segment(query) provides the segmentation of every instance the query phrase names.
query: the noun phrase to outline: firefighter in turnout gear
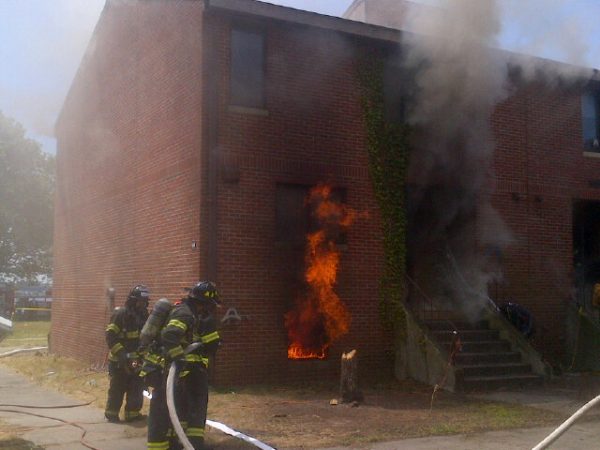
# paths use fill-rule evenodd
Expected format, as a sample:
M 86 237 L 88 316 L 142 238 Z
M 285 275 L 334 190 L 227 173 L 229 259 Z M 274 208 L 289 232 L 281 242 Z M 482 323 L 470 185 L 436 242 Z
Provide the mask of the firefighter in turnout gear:
M 140 332 L 148 316 L 149 291 L 147 287 L 142 285 L 137 285 L 129 293 L 124 307 L 116 308 L 106 329 L 105 335 L 107 344 L 109 348 L 109 370 L 110 382 L 105 413 L 106 419 L 110 422 L 119 422 L 119 412 L 125 396 L 126 399 L 124 417 L 126 421 L 132 421 L 142 418 L 140 411 L 143 401 L 143 381 L 139 376 L 138 369 L 140 358 L 138 352 Z
M 201 281 L 193 287 L 185 298 L 174 304 L 169 314 L 153 348 L 161 348 L 161 355 L 148 351 L 142 372 L 147 375 L 147 384 L 153 387 L 148 423 L 148 450 L 165 450 L 181 448 L 171 427 L 166 400 L 166 375 L 171 362 L 176 361 L 178 378 L 175 389 L 177 415 L 194 450 L 204 449 L 204 434 L 208 401 L 208 373 L 209 357 L 214 355 L 220 343 L 220 337 L 216 327 L 215 310 L 220 303 L 215 283 L 208 281 Z M 192 343 L 202 343 L 195 351 L 186 354 L 184 350 Z

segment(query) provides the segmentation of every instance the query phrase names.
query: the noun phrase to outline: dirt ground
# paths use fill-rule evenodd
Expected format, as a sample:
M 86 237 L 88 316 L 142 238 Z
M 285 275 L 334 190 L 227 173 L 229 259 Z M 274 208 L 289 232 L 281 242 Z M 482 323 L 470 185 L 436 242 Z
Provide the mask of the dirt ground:
M 209 406 L 209 418 L 220 422 L 278 448 L 295 449 L 319 448 L 342 445 L 359 447 L 365 443 L 393 440 L 411 437 L 452 434 L 556 424 L 565 418 L 551 412 L 510 404 L 487 402 L 445 392 L 439 392 L 431 409 L 431 388 L 414 382 L 396 382 L 388 380 L 364 390 L 365 401 L 354 405 L 345 404 L 331 405 L 330 401 L 337 397 L 337 384 L 324 384 L 276 386 L 254 386 L 211 390 Z M 105 372 L 92 369 L 75 360 L 37 353 L 1 358 L 0 363 L 13 368 L 35 382 L 69 394 L 83 401 L 92 401 L 92 405 L 104 408 L 108 377 Z M 208 440 L 220 449 L 251 448 L 215 431 L 209 431 Z

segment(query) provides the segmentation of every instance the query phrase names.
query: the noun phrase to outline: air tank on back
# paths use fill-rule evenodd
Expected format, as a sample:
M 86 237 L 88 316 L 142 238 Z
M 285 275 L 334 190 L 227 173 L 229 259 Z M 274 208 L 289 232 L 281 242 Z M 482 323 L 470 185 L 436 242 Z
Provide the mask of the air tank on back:
M 140 336 L 140 345 L 143 347 L 147 346 L 153 342 L 163 327 L 171 310 L 172 306 L 171 302 L 165 298 L 161 298 L 155 303 L 151 312 L 142 329 Z

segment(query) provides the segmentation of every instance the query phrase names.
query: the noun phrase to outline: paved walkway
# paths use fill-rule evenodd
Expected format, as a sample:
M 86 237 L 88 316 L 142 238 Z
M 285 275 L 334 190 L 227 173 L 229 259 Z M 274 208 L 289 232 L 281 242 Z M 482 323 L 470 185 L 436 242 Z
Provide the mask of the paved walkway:
M 26 413 L 31 413 L 51 417 L 69 422 L 75 422 L 86 430 L 84 441 L 99 449 L 114 450 L 137 450 L 144 449 L 146 444 L 146 430 L 144 422 L 133 425 L 110 424 L 104 421 L 103 413 L 100 409 L 89 406 L 70 408 L 35 409 L 16 407 L 0 406 L 0 410 L 9 409 L 16 412 L 0 411 L 0 421 L 15 429 L 20 437 L 48 449 L 57 450 L 88 450 L 80 441 L 83 431 L 79 428 L 56 420 L 33 416 Z M 74 404 L 81 404 L 80 400 L 73 399 L 51 390 L 35 385 L 4 366 L 0 366 L 0 404 L 5 405 L 10 404 L 44 406 L 54 406 Z
M 80 442 L 83 432 L 80 428 L 52 419 L 33 416 L 25 413 L 39 414 L 70 422 L 75 422 L 86 430 L 84 440 L 93 447 L 103 450 L 140 450 L 145 448 L 145 424 L 129 425 L 109 424 L 104 421 L 103 412 L 98 408 L 87 406 L 73 408 L 29 409 L 21 407 L 0 406 L 0 410 L 9 409 L 15 412 L 0 411 L 0 420 L 12 427 L 20 437 L 50 450 L 82 450 L 87 448 Z M 497 450 L 530 449 L 537 444 L 555 428 L 552 427 L 480 433 L 476 434 L 412 439 L 361 446 L 361 450 Z M 588 394 L 584 399 L 574 390 L 554 386 L 518 392 L 500 392 L 479 396 L 485 399 L 517 403 L 564 413 L 572 413 L 592 397 Z M 81 402 L 51 390 L 35 385 L 4 366 L 0 366 L 0 404 L 37 405 L 60 405 L 77 404 Z M 550 447 L 554 450 L 600 449 L 600 409 L 588 413 L 587 420 L 574 426 Z M 347 450 L 343 446 L 325 450 Z

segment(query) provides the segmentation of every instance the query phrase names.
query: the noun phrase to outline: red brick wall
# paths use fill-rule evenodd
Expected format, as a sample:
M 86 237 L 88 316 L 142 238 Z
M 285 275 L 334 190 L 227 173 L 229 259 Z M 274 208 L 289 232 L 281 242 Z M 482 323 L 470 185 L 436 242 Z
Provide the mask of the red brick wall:
M 240 178 L 235 184 L 220 180 L 218 187 L 218 279 L 226 307 L 235 307 L 244 318 L 239 326 L 224 331 L 225 344 L 219 354 L 216 369 L 216 378 L 230 382 L 240 381 L 242 373 L 245 381 L 278 380 L 331 376 L 338 373 L 340 352 L 357 348 L 365 372 L 391 368 L 391 336 L 383 331 L 379 319 L 377 289 L 382 263 L 382 253 L 379 217 L 369 179 L 363 120 L 356 77 L 356 44 L 336 33 L 273 22 L 264 24 L 266 43 L 266 106 L 262 114 L 234 111 L 229 108 L 229 46 L 232 21 L 225 16 L 212 17 L 211 28 L 218 43 L 219 115 L 218 141 L 222 165 L 239 170 Z M 294 266 L 303 256 L 276 242 L 275 199 L 277 183 L 297 183 L 309 185 L 326 181 L 346 189 L 349 207 L 370 213 L 368 218 L 358 220 L 348 231 L 348 243 L 342 252 L 337 291 L 351 312 L 352 320 L 348 335 L 332 346 L 328 361 L 288 361 L 284 315 L 294 302 Z
M 589 188 L 589 181 L 596 178 L 600 165 L 600 159 L 584 156 L 581 122 L 580 90 L 570 87 L 551 87 L 538 83 L 533 83 L 518 90 L 516 94 L 498 106 L 493 120 L 497 141 L 497 150 L 495 154 L 496 188 L 493 201 L 512 232 L 512 241 L 504 255 L 504 279 L 489 292 L 495 299 L 516 301 L 530 309 L 537 322 L 537 336 L 535 341 L 548 357 L 555 361 L 562 356 L 565 333 L 566 304 L 571 300 L 573 281 L 572 206 L 575 199 L 583 198 L 600 200 L 600 190 Z
M 202 114 L 203 94 L 213 70 L 218 74 L 218 138 L 219 164 L 239 169 L 240 181 L 234 184 L 218 177 L 217 277 L 225 308 L 235 307 L 244 318 L 239 326 L 224 330 L 224 346 L 217 359 L 216 378 L 221 383 L 329 376 L 338 372 L 340 351 L 358 348 L 364 370 L 391 368 L 391 337 L 382 330 L 378 316 L 377 284 L 381 265 L 379 219 L 368 178 L 362 118 L 351 43 L 332 33 L 272 24 L 267 27 L 267 116 L 228 111 L 229 19 L 213 17 L 206 25 L 206 42 L 215 42 L 217 64 L 200 70 L 204 48 L 200 44 L 202 28 L 201 2 L 146 2 L 135 7 L 109 6 L 100 21 L 92 54 L 80 70 L 57 128 L 59 143 L 54 324 L 51 332 L 54 352 L 101 362 L 106 351 L 102 335 L 107 318 L 104 290 L 111 285 L 117 289 L 118 305 L 132 284 L 143 281 L 151 287 L 154 297 L 178 298 L 181 287 L 205 276 L 209 231 L 206 216 L 210 202 L 207 191 L 208 115 Z M 349 206 L 370 214 L 351 228 L 342 255 L 338 291 L 353 315 L 350 334 L 332 348 L 329 361 L 288 363 L 286 333 L 282 319 L 294 299 L 289 286 L 289 258 L 302 257 L 275 243 L 275 196 L 277 182 L 314 184 L 323 180 L 346 188 Z M 200 242 L 200 249 L 192 251 L 191 240 Z
M 146 283 L 151 287 L 154 298 L 165 296 L 175 299 L 182 294 L 182 288 L 198 278 L 201 249 L 192 250 L 192 241 L 200 238 L 200 196 L 199 171 L 201 160 L 201 62 L 202 2 L 110 2 L 103 14 L 57 125 L 58 147 L 58 180 L 56 205 L 55 263 L 53 321 L 51 335 L 53 350 L 63 355 L 74 356 L 95 362 L 103 362 L 106 352 L 103 335 L 108 316 L 105 294 L 106 287 L 115 287 L 117 295 L 117 305 L 122 304 L 129 289 L 137 283 Z
M 77 76 L 56 131 L 59 139 L 55 250 L 55 276 L 52 342 L 55 352 L 101 362 L 104 356 L 103 329 L 108 318 L 104 290 L 113 285 L 120 304 L 131 285 L 142 281 L 152 288 L 154 299 L 164 295 L 173 300 L 181 296 L 181 288 L 207 275 L 208 242 L 217 239 L 217 278 L 225 309 L 234 306 L 243 317 L 241 324 L 223 329 L 224 345 L 217 358 L 215 373 L 218 383 L 231 383 L 327 377 L 337 374 L 340 352 L 356 348 L 366 373 L 380 373 L 391 368 L 392 336 L 382 329 L 378 314 L 377 286 L 382 267 L 380 220 L 369 179 L 364 130 L 355 63 L 359 43 L 336 32 L 270 21 L 262 23 L 266 38 L 266 105 L 264 111 L 241 111 L 229 108 L 229 48 L 231 23 L 238 20 L 223 14 L 203 14 L 201 1 L 156 2 L 111 6 L 103 13 L 90 53 Z M 512 231 L 513 241 L 504 254 L 504 279 L 492 296 L 518 301 L 531 309 L 539 324 L 539 343 L 549 352 L 560 352 L 564 326 L 564 305 L 571 288 L 571 206 L 573 198 L 600 198 L 586 183 L 600 167 L 600 161 L 582 156 L 579 94 L 530 84 L 498 107 L 493 122 L 499 146 L 494 159 L 496 188 L 492 199 Z M 349 334 L 332 347 L 327 361 L 297 362 L 287 360 L 287 337 L 282 318 L 294 300 L 292 266 L 302 256 L 276 241 L 275 199 L 277 183 L 313 184 L 326 181 L 346 189 L 349 207 L 369 213 L 350 228 L 347 245 L 343 248 L 337 290 L 353 316 Z M 209 227 L 208 154 L 214 144 L 218 159 L 216 236 L 211 236 Z M 216 92 L 216 111 L 212 120 L 208 115 L 208 92 Z M 222 175 L 239 172 L 237 181 Z M 193 251 L 191 241 L 200 243 Z

